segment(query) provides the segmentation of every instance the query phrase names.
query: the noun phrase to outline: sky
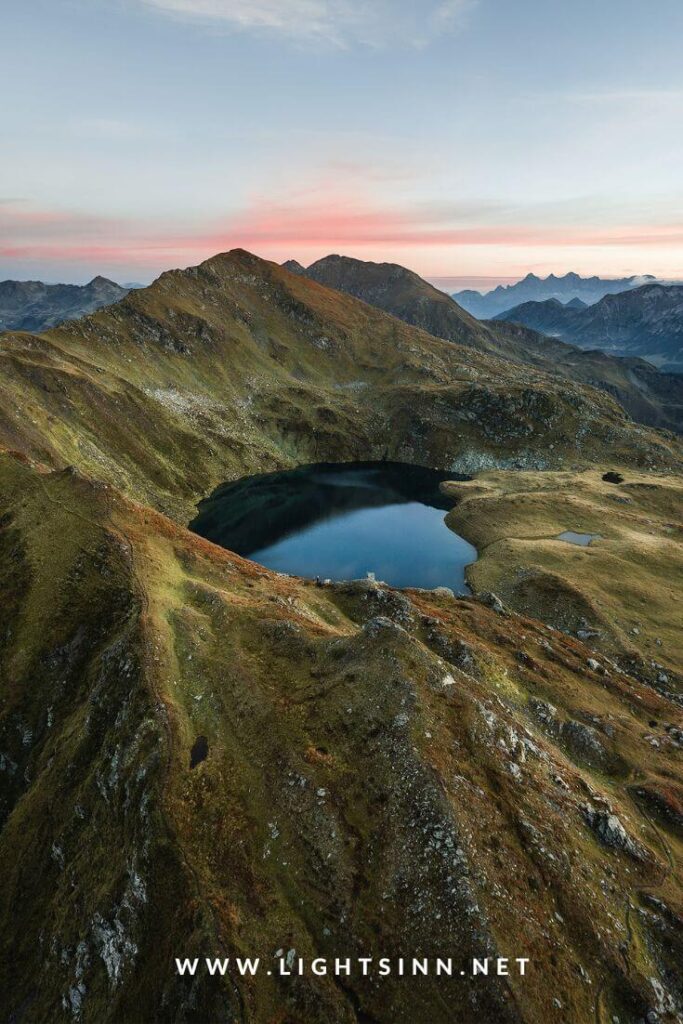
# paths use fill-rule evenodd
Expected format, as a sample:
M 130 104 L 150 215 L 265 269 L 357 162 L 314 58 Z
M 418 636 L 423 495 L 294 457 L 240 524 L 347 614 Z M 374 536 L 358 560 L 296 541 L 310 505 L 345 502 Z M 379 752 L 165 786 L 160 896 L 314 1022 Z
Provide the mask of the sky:
M 148 282 L 164 269 L 193 264 L 237 245 L 279 262 L 292 257 L 305 264 L 331 252 L 403 264 L 446 287 L 487 287 L 534 272 L 683 277 L 683 4 L 678 0 L 571 0 L 55 0 L 2 0 L 3 101 L 0 111 L 0 277 L 83 283 L 99 273 L 122 282 Z

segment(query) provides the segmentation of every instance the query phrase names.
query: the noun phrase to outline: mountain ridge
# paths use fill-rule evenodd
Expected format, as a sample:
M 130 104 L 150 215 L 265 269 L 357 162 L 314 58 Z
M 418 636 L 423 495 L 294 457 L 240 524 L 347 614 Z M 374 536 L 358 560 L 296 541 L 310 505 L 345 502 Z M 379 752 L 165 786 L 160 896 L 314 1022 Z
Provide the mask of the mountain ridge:
M 526 301 L 542 301 L 553 298 L 566 302 L 577 297 L 591 304 L 601 299 L 604 295 L 628 290 L 655 279 L 652 275 L 634 275 L 629 277 L 612 279 L 595 276 L 585 278 L 573 271 L 559 277 L 552 273 L 544 279 L 531 272 L 518 282 L 508 285 L 500 285 L 485 294 L 472 289 L 467 289 L 454 293 L 452 297 L 466 309 L 479 319 L 490 319 L 512 307 Z
M 321 284 L 341 290 L 395 315 L 416 327 L 421 327 L 443 339 L 467 344 L 480 350 L 498 354 L 488 341 L 487 334 L 471 315 L 451 301 L 448 296 L 405 267 L 392 263 L 371 263 L 336 254 L 322 258 L 299 272 Z M 438 321 L 439 331 L 434 330 L 435 317 Z
M 534 329 L 544 330 L 582 348 L 593 347 L 621 355 L 639 356 L 659 366 L 667 365 L 678 366 L 683 370 L 683 286 L 653 283 L 616 295 L 604 296 L 600 301 L 584 309 L 574 309 L 542 303 L 525 303 L 502 312 L 496 319 L 521 323 Z
M 342 440 L 351 459 L 368 443 L 380 459 L 386 450 L 398 461 L 412 461 L 414 450 L 426 464 L 467 472 L 477 464 L 546 466 L 595 446 L 606 450 L 633 432 L 621 408 L 609 398 L 582 385 L 553 378 L 541 368 L 516 365 L 495 355 L 440 339 L 349 296 L 236 249 L 185 271 L 165 271 L 151 287 L 130 293 L 118 303 L 40 335 L 0 335 L 0 357 L 5 369 L 5 399 L 0 405 L 0 442 L 5 436 L 9 447 L 27 447 L 42 461 L 82 462 L 84 436 L 90 439 L 86 465 L 101 473 L 99 450 L 120 452 L 117 460 L 156 503 L 162 491 L 173 504 L 210 489 L 222 480 L 209 473 L 212 443 L 209 437 L 190 453 L 188 442 L 200 420 L 220 444 L 227 430 L 233 436 L 232 463 L 222 469 L 227 480 L 238 466 L 246 474 L 268 457 L 267 468 L 287 465 L 295 452 L 298 461 L 324 461 Z M 653 435 L 643 435 L 642 457 L 667 460 L 666 447 Z M 155 452 L 170 446 L 172 461 L 154 455 L 155 473 L 149 476 L 144 434 L 153 439 Z M 122 433 L 120 422 L 136 424 L 136 437 Z M 248 426 L 249 443 L 241 441 L 240 415 Z M 22 414 L 35 407 L 35 424 Z M 552 451 L 547 446 L 556 434 L 558 444 Z M 595 431 L 586 439 L 586 426 L 592 423 Z
M 96 275 L 91 281 L 84 285 L 62 284 L 45 284 L 39 281 L 22 281 L 10 280 L 0 281 L 0 330 L 23 330 L 38 332 L 57 325 L 65 320 L 83 316 L 124 297 L 129 290 L 100 275 Z
M 434 335 L 519 364 L 526 364 L 601 388 L 616 398 L 635 419 L 653 426 L 683 432 L 683 381 L 660 374 L 640 360 L 623 361 L 597 353 L 590 353 L 530 330 L 504 328 L 501 321 L 478 321 L 461 309 L 453 299 L 407 269 L 395 264 L 367 262 L 333 254 L 317 261 L 307 269 L 300 268 L 295 272 L 352 295 Z M 557 299 L 547 301 L 562 314 L 567 308 Z

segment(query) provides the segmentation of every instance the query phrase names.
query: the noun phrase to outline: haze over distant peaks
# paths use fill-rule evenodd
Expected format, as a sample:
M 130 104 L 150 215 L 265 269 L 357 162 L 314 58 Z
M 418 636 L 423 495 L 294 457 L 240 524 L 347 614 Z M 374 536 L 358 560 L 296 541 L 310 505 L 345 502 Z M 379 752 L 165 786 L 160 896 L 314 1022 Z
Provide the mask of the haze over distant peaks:
M 555 300 L 523 302 L 499 314 L 496 319 L 519 324 L 552 335 L 581 348 L 597 348 L 620 355 L 641 357 L 659 367 L 681 373 L 683 369 L 683 285 L 650 284 L 605 296 L 595 304 L 578 307 L 571 303 L 565 305 Z
M 39 332 L 55 326 L 66 320 L 80 317 L 119 300 L 127 294 L 131 287 L 123 287 L 99 274 L 85 285 L 63 284 L 50 285 L 37 281 L 25 281 L 7 280 L 0 283 L 0 330 L 20 330 L 32 332 Z
M 640 275 L 617 279 L 609 279 L 596 276 L 585 278 L 574 272 L 570 272 L 563 276 L 550 274 L 545 280 L 530 272 L 520 281 L 511 285 L 501 285 L 484 294 L 475 290 L 468 289 L 453 294 L 453 298 L 470 313 L 480 319 L 488 319 L 524 302 L 554 299 L 565 304 L 577 298 L 590 305 L 598 301 L 607 294 L 616 294 L 657 280 L 651 275 Z

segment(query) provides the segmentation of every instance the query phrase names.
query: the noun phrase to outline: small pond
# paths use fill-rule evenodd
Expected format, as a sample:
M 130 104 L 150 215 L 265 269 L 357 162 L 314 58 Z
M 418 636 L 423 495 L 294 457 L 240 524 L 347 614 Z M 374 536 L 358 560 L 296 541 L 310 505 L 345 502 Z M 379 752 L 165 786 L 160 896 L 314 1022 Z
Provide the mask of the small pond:
M 209 540 L 276 571 L 312 578 L 339 580 L 358 579 L 374 572 L 376 579 L 397 587 L 448 587 L 459 593 L 468 593 L 463 570 L 478 557 L 474 547 L 445 525 L 445 514 L 454 504 L 439 491 L 440 482 L 465 477 L 404 464 L 382 463 L 317 464 L 283 472 L 248 477 L 223 485 L 201 503 L 190 529 Z
M 593 540 L 600 539 L 600 535 L 598 534 L 583 533 L 572 531 L 565 531 L 558 535 L 556 539 L 579 546 L 589 546 Z

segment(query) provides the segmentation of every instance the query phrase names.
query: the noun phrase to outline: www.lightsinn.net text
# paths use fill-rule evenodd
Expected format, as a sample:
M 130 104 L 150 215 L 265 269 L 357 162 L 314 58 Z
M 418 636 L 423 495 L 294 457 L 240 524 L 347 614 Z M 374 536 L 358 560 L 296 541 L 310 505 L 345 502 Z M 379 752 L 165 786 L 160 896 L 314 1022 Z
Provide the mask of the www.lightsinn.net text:
M 487 957 L 458 960 L 448 957 L 353 957 L 319 957 L 308 959 L 297 957 L 290 952 L 286 955 L 277 955 L 268 961 L 261 958 L 175 958 L 176 974 L 183 976 L 194 976 L 202 972 L 218 977 L 234 974 L 244 977 L 264 972 L 268 975 L 285 978 L 308 975 L 341 977 L 364 976 L 387 977 L 391 976 L 406 977 L 432 976 L 451 977 L 525 976 L 530 959 L 526 957 Z

